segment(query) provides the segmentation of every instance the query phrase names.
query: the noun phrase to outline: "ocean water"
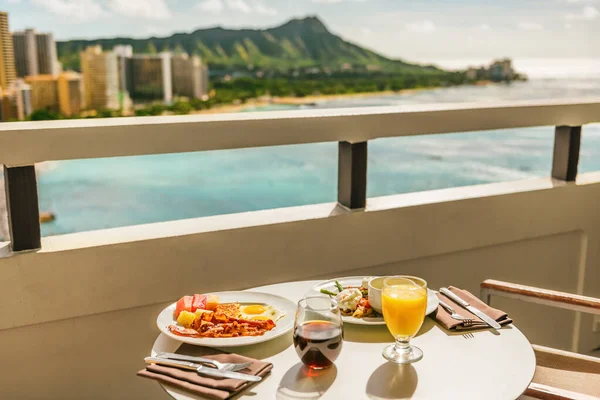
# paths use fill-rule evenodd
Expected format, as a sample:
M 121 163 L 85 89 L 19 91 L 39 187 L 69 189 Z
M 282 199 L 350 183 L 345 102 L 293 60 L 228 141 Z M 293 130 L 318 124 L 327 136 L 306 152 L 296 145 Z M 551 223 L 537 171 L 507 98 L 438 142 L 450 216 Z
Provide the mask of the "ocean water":
M 337 143 L 326 143 L 194 153 L 68 161 L 57 163 L 39 176 L 40 210 L 56 212 L 57 221 L 42 226 L 43 236 L 154 222 L 238 212 L 335 201 L 337 184 Z M 550 175 L 554 127 L 535 128 L 384 139 L 369 141 L 368 193 L 370 197 L 476 184 L 538 178 Z M 600 77 L 592 74 L 553 77 L 546 74 L 524 82 L 477 87 L 442 88 L 403 95 L 390 95 L 338 100 L 319 103 L 318 108 L 355 107 L 418 103 L 483 102 L 505 100 L 587 98 L 600 96 Z M 600 170 L 600 125 L 591 125 L 584 128 L 580 165 L 580 172 Z M 286 109 L 291 107 L 281 106 L 248 110 Z

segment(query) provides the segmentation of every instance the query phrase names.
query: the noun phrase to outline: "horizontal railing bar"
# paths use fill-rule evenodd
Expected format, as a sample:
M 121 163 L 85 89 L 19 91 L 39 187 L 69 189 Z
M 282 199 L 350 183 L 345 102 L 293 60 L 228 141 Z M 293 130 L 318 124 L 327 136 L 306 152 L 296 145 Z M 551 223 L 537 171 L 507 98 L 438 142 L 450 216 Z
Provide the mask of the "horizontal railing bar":
M 12 166 L 28 165 L 43 161 L 187 152 L 323 142 L 345 141 L 351 143 L 363 142 L 377 138 L 542 126 L 579 126 L 600 121 L 600 98 L 592 100 L 519 102 L 487 104 L 406 105 L 390 107 L 372 107 L 203 115 L 117 118 L 7 123 L 0 124 L 0 163 Z

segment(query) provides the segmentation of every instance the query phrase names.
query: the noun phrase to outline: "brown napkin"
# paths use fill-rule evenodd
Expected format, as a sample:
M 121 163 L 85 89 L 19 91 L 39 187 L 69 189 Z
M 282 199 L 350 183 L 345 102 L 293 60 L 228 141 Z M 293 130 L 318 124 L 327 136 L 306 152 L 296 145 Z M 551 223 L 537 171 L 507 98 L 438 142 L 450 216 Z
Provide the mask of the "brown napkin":
M 180 388 L 205 398 L 224 400 L 240 392 L 245 389 L 253 383 L 236 379 L 222 378 L 217 378 L 199 375 L 196 371 L 184 370 L 172 367 L 151 364 L 144 369 L 138 372 L 137 375 L 148 378 Z M 197 348 L 198 350 L 191 352 L 184 352 L 186 348 L 184 344 L 178 351 L 178 353 L 205 357 L 221 362 L 239 363 L 248 362 L 253 362 L 249 367 L 238 372 L 264 377 L 270 372 L 273 366 L 272 364 L 243 356 L 235 354 L 226 353 L 210 354 L 216 352 L 212 349 L 204 348 Z
M 435 315 L 436 320 L 450 330 L 466 330 L 486 328 L 488 325 L 476 316 L 460 306 L 441 293 L 437 293 L 437 297 L 453 308 L 457 314 L 463 317 L 473 319 L 473 325 L 467 327 L 462 321 L 453 319 L 447 311 L 439 305 Z M 498 322 L 502 326 L 513 322 L 505 312 L 491 307 L 486 304 L 469 292 L 449 285 L 448 289 L 453 293 Z

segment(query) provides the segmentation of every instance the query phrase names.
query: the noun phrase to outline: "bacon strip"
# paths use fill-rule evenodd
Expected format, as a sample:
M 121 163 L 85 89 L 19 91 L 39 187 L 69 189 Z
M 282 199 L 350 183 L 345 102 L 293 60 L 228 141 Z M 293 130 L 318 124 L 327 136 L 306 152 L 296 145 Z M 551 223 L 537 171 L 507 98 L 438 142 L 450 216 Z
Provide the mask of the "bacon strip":
M 169 332 L 179 336 L 199 338 L 219 338 L 249 336 L 260 336 L 274 328 L 275 324 L 272 320 L 260 321 L 249 320 L 227 317 L 223 314 L 215 313 L 205 314 L 195 319 L 190 328 L 185 328 L 174 325 L 168 325 Z

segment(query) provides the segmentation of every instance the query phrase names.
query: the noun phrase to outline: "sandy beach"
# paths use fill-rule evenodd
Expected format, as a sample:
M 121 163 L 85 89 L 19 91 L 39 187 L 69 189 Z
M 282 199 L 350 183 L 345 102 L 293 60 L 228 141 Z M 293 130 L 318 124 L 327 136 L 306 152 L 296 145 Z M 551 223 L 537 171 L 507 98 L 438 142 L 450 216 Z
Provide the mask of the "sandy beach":
M 240 104 L 218 105 L 210 109 L 204 110 L 192 111 L 191 114 L 205 114 L 230 113 L 243 111 L 250 108 L 267 106 L 272 105 L 291 105 L 295 106 L 314 105 L 321 102 L 353 98 L 360 98 L 374 96 L 399 95 L 409 94 L 424 90 L 429 90 L 433 88 L 420 88 L 416 89 L 406 89 L 398 91 L 386 90 L 388 91 L 367 92 L 344 94 L 320 95 L 314 95 L 302 97 L 287 96 L 283 97 L 271 96 L 264 96 L 260 98 L 253 99 L 249 99 L 246 103 Z

